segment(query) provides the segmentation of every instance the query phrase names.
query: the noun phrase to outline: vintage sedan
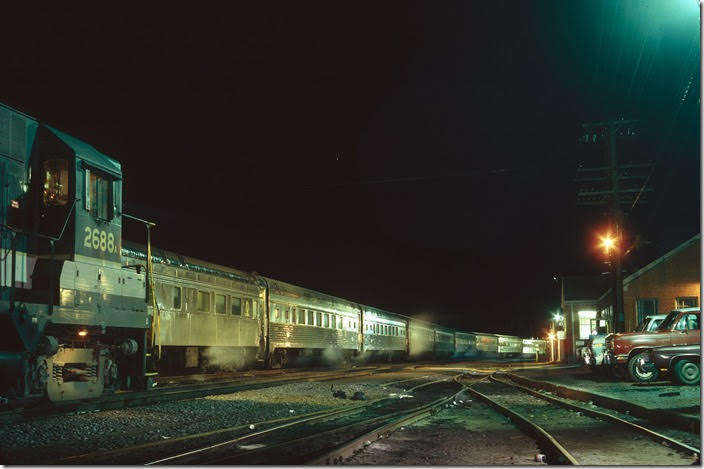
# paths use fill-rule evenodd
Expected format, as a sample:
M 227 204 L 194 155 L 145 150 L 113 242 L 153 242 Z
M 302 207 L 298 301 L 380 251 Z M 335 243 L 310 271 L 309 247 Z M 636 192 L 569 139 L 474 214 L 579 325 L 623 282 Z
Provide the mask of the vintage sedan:
M 647 356 L 640 359 L 638 366 L 643 373 L 648 373 L 656 370 L 659 372 L 669 372 L 671 380 L 677 384 L 686 385 L 696 385 L 700 384 L 700 365 L 701 359 L 700 344 L 695 345 L 674 346 L 658 347 L 651 350 Z

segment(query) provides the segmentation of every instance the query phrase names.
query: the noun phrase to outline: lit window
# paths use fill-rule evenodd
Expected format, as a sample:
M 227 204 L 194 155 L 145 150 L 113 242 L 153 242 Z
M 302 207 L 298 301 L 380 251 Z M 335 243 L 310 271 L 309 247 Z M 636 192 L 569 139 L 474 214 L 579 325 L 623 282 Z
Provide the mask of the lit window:
M 234 315 L 241 315 L 241 298 L 235 297 L 231 297 L 231 314 Z
M 596 311 L 578 311 L 579 323 L 579 338 L 584 340 L 589 339 L 589 335 L 592 333 L 591 328 L 591 319 L 596 318 Z
M 676 308 L 697 307 L 698 305 L 698 297 L 677 297 L 676 300 Z
M 66 204 L 68 200 L 68 162 L 65 160 L 55 159 L 53 160 L 48 160 L 44 162 L 44 171 L 45 175 L 43 191 L 43 201 L 46 206 L 61 206 Z
M 197 297 L 198 311 L 203 312 L 210 312 L 210 296 L 209 292 L 198 291 Z
M 226 306 L 225 295 L 215 294 L 215 312 L 219 314 L 225 314 L 226 310 Z

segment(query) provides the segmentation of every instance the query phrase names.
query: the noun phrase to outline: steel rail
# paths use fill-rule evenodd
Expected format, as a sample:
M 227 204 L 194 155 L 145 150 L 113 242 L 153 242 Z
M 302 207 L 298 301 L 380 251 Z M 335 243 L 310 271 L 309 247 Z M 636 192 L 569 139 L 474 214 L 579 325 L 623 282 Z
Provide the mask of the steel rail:
M 556 456 L 555 460 L 559 463 L 567 463 L 573 465 L 579 465 L 576 459 L 551 435 L 541 427 L 521 415 L 502 405 L 492 399 L 469 386 L 468 386 L 467 391 L 513 421 L 516 425 L 539 442 L 546 453 L 551 453 Z
M 409 414 L 407 413 L 399 419 L 388 423 L 372 430 L 317 457 L 307 462 L 306 465 L 322 465 L 341 464 L 347 458 L 353 456 L 355 452 L 369 444 L 367 442 L 375 441 L 403 426 L 410 425 L 415 422 L 431 416 L 437 412 L 437 408 L 441 407 L 451 400 L 456 400 L 458 396 L 465 392 L 467 387 L 458 381 L 457 377 L 453 380 L 461 385 L 462 389 L 447 398 L 441 398 L 414 411 Z
M 578 411 L 593 417 L 610 421 L 619 425 L 623 425 L 631 430 L 644 435 L 659 443 L 665 442 L 670 446 L 681 451 L 696 454 L 697 458 L 700 459 L 700 450 L 691 446 L 632 422 L 623 419 L 616 416 L 562 400 L 539 392 L 512 382 L 502 380 L 492 375 L 489 379 L 498 383 L 509 386 L 569 410 Z
M 171 464 L 193 464 L 204 463 L 203 456 L 207 457 L 207 453 L 228 446 L 232 446 L 252 438 L 268 434 L 298 425 L 318 421 L 328 420 L 332 417 L 340 417 L 359 412 L 381 401 L 394 401 L 398 398 L 383 397 L 360 405 L 353 408 L 337 409 L 330 411 L 325 411 L 319 415 L 316 415 L 279 425 L 201 448 L 163 458 L 158 460 L 145 463 L 145 465 L 153 465 L 166 463 Z M 353 423 L 331 429 L 312 435 L 307 435 L 303 437 L 285 441 L 274 445 L 267 445 L 266 452 L 279 447 L 284 447 L 309 438 L 343 430 L 349 427 L 359 426 L 361 422 L 353 422 Z M 205 462 L 209 464 L 218 464 L 218 461 L 257 454 L 258 450 L 254 449 L 245 453 L 223 456 L 216 459 L 209 459 Z M 420 388 L 441 382 L 446 382 L 448 379 L 444 379 L 421 384 L 408 390 L 408 393 Z M 365 422 L 368 423 L 383 420 L 388 421 L 389 417 L 397 414 L 390 414 L 377 417 Z
M 628 411 L 632 415 L 650 421 L 693 433 L 700 433 L 701 420 L 699 415 L 691 415 L 660 409 L 651 409 L 611 397 L 546 381 L 528 378 L 509 372 L 505 372 L 511 380 L 521 384 L 551 392 L 559 396 L 574 400 L 586 402 L 593 402 L 601 407 L 620 412 Z

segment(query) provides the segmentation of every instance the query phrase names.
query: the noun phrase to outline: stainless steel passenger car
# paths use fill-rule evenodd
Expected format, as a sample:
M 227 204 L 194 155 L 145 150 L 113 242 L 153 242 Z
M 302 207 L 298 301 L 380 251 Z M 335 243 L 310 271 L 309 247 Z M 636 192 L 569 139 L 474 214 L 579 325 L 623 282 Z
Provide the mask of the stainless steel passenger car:
M 506 357 L 518 357 L 521 355 L 523 346 L 522 343 L 522 339 L 518 337 L 500 334 L 497 334 L 498 340 L 497 348 L 499 356 Z
M 272 367 L 282 367 L 294 358 L 321 357 L 327 361 L 347 360 L 359 351 L 361 343 L 360 324 L 360 307 L 355 303 L 277 280 L 265 278 L 269 292 L 269 303 L 268 328 L 265 329 L 268 340 L 267 349 L 271 356 Z
M 474 358 L 478 355 L 477 348 L 476 338 L 475 334 L 471 333 L 457 331 L 454 333 L 455 341 L 455 358 L 466 359 Z
M 204 368 L 237 369 L 254 362 L 258 350 L 263 347 L 263 330 L 260 319 L 263 306 L 264 288 L 254 276 L 245 272 L 209 263 L 159 249 L 152 249 L 154 293 L 158 311 L 150 307 L 150 313 L 159 319 L 155 323 L 155 352 L 160 360 L 161 370 L 199 367 Z M 135 269 L 146 264 L 146 246 L 125 242 L 123 246 L 124 267 Z
M 479 356 L 498 356 L 498 337 L 494 334 L 489 333 L 473 332 L 476 338 L 476 346 Z
M 376 358 L 383 359 L 397 359 L 406 356 L 408 351 L 408 318 L 397 314 L 368 306 L 362 306 L 363 314 L 362 328 L 363 330 L 363 353 L 364 357 L 372 360 Z

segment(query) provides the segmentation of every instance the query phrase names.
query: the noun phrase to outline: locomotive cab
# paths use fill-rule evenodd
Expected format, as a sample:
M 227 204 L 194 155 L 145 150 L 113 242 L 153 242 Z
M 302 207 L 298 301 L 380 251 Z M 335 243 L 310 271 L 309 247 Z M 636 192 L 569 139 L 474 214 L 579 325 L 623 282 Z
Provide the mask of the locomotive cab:
M 5 359 L 0 365 L 4 374 L 9 376 L 8 388 L 0 389 L 0 396 L 24 398 L 46 395 L 52 402 L 100 396 L 104 390 L 131 387 L 144 381 L 144 352 L 149 319 L 146 306 L 144 274 L 121 268 L 121 194 L 122 176 L 120 164 L 89 145 L 48 125 L 39 123 L 25 162 L 27 191 L 11 201 L 3 236 L 12 239 L 11 256 L 6 256 L 1 272 L 27 273 L 3 284 L 3 299 L 8 298 L 10 303 L 1 316 L 14 324 L 12 329 L 3 331 Z M 18 271 L 17 258 L 21 260 Z

